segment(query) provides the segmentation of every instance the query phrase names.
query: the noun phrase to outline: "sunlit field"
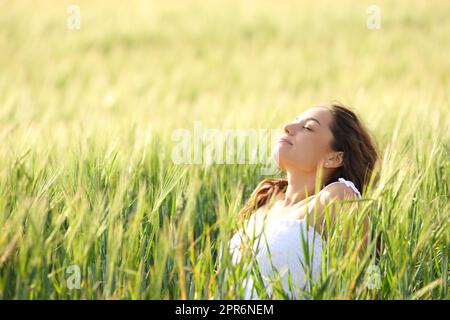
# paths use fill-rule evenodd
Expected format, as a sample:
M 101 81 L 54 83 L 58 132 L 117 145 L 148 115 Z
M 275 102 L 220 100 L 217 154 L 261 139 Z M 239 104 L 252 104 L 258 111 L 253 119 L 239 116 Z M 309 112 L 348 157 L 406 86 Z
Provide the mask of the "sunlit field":
M 338 225 L 332 228 L 324 254 L 322 278 L 305 291 L 304 299 L 449 299 L 450 208 L 449 199 L 450 137 L 450 3 L 446 1 L 376 1 L 382 11 L 380 29 L 369 29 L 367 9 L 374 1 L 75 1 L 13 1 L 0 1 L 0 299 L 242 299 L 245 265 L 233 267 L 225 245 L 239 224 L 238 213 L 257 184 L 266 177 L 282 177 L 284 173 L 263 174 L 262 163 L 177 163 L 172 159 L 176 145 L 173 134 L 183 129 L 194 135 L 195 124 L 222 132 L 229 130 L 281 130 L 283 125 L 311 106 L 336 100 L 353 108 L 373 134 L 380 152 L 377 176 L 354 212 L 340 212 Z M 340 226 L 356 224 L 364 214 L 371 216 L 371 240 L 366 256 L 356 255 L 362 237 L 355 227 L 347 240 L 341 238 Z M 70 3 L 80 7 L 80 29 L 67 28 Z M 369 285 L 367 271 L 375 269 L 376 285 Z M 280 289 L 273 298 L 284 299 L 287 295 Z M 381 240 L 379 256 L 375 255 L 377 237 Z

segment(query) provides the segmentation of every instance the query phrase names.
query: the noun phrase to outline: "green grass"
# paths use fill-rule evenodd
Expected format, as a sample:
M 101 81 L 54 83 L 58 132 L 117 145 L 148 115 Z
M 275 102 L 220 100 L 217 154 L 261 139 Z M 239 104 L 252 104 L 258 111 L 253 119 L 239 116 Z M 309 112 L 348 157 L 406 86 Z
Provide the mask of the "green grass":
M 449 203 L 450 91 L 450 6 L 447 1 L 381 1 L 381 30 L 368 30 L 366 25 L 368 1 L 317 1 L 311 4 L 294 1 L 156 2 L 132 1 L 127 2 L 76 1 L 81 10 L 81 30 L 66 29 L 67 2 L 40 1 L 32 5 L 27 1 L 4 1 L 0 3 L 0 262 L 0 299 L 238 299 L 242 276 L 240 267 L 233 269 L 227 255 L 218 260 L 222 244 L 229 239 L 237 222 L 237 213 L 252 190 L 264 178 L 258 165 L 176 165 L 171 161 L 173 131 L 182 127 L 191 131 L 196 120 L 208 128 L 278 128 L 311 105 L 336 99 L 353 107 L 374 134 L 381 152 L 379 183 L 366 193 L 356 214 L 341 212 L 342 224 L 353 223 L 364 214 L 370 214 L 372 233 L 381 236 L 383 250 L 379 258 L 381 286 L 373 291 L 364 286 L 364 275 L 374 260 L 354 255 L 359 236 L 355 227 L 348 242 L 342 241 L 334 228 L 325 251 L 323 279 L 311 288 L 308 297 L 316 299 L 449 299 L 450 207 Z M 68 289 L 69 265 L 81 268 L 81 289 Z

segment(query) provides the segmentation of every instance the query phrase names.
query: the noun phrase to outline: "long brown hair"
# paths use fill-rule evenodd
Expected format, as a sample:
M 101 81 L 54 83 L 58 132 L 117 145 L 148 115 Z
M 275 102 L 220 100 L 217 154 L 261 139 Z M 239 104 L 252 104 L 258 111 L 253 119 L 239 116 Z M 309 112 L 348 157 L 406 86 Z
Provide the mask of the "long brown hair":
M 329 109 L 333 116 L 333 120 L 330 126 L 333 137 L 331 144 L 331 148 L 335 151 L 343 151 L 343 165 L 335 170 L 323 183 L 326 185 L 338 180 L 340 177 L 352 181 L 361 193 L 363 192 L 365 187 L 372 175 L 378 157 L 378 153 L 374 143 L 368 132 L 355 113 L 340 103 L 330 103 L 332 104 L 323 106 Z M 248 217 L 252 211 L 257 209 L 262 206 L 279 193 L 285 191 L 288 184 L 287 179 L 269 179 L 262 180 L 252 193 L 244 206 L 241 210 L 239 215 L 244 218 Z

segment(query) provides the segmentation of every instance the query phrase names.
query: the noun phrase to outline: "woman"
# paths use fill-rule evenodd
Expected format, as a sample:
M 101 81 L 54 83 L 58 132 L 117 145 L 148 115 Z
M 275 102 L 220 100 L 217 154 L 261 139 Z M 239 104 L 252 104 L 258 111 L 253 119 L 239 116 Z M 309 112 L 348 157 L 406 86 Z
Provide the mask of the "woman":
M 284 292 L 289 293 L 289 298 L 298 298 L 300 293 L 305 289 L 309 279 L 315 281 L 321 272 L 322 250 L 327 239 L 327 230 L 324 226 L 334 222 L 337 211 L 334 206 L 341 200 L 359 199 L 372 174 L 377 158 L 377 153 L 370 136 L 355 114 L 344 106 L 337 104 L 330 105 L 313 107 L 300 115 L 293 121 L 284 126 L 284 132 L 274 153 L 276 162 L 280 169 L 286 173 L 288 179 L 265 179 L 255 189 L 240 214 L 245 218 L 249 218 L 246 225 L 234 234 L 230 242 L 233 263 L 237 263 L 242 258 L 242 250 L 246 245 L 252 248 L 257 266 L 269 296 L 273 291 L 271 280 L 277 276 L 283 287 Z M 259 297 L 253 287 L 254 281 L 252 277 L 247 277 L 245 283 L 245 299 L 255 299 Z M 367 218 L 364 223 L 364 232 L 367 232 Z M 330 206 L 333 210 L 324 210 Z M 363 239 L 367 241 L 367 233 Z M 315 189 L 320 191 L 315 195 Z M 316 182 L 320 186 L 316 189 Z

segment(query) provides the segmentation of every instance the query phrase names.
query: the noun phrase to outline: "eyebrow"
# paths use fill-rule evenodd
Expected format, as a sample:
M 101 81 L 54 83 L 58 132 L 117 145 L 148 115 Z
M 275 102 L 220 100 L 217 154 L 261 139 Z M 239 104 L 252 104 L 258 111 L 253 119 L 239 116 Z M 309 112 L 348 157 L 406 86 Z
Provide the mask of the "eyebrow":
M 310 120 L 313 121 L 314 121 L 320 125 L 321 125 L 320 121 L 317 119 L 313 117 L 309 117 L 304 119 L 306 121 Z M 299 116 L 295 117 L 295 120 L 298 120 L 299 118 Z

